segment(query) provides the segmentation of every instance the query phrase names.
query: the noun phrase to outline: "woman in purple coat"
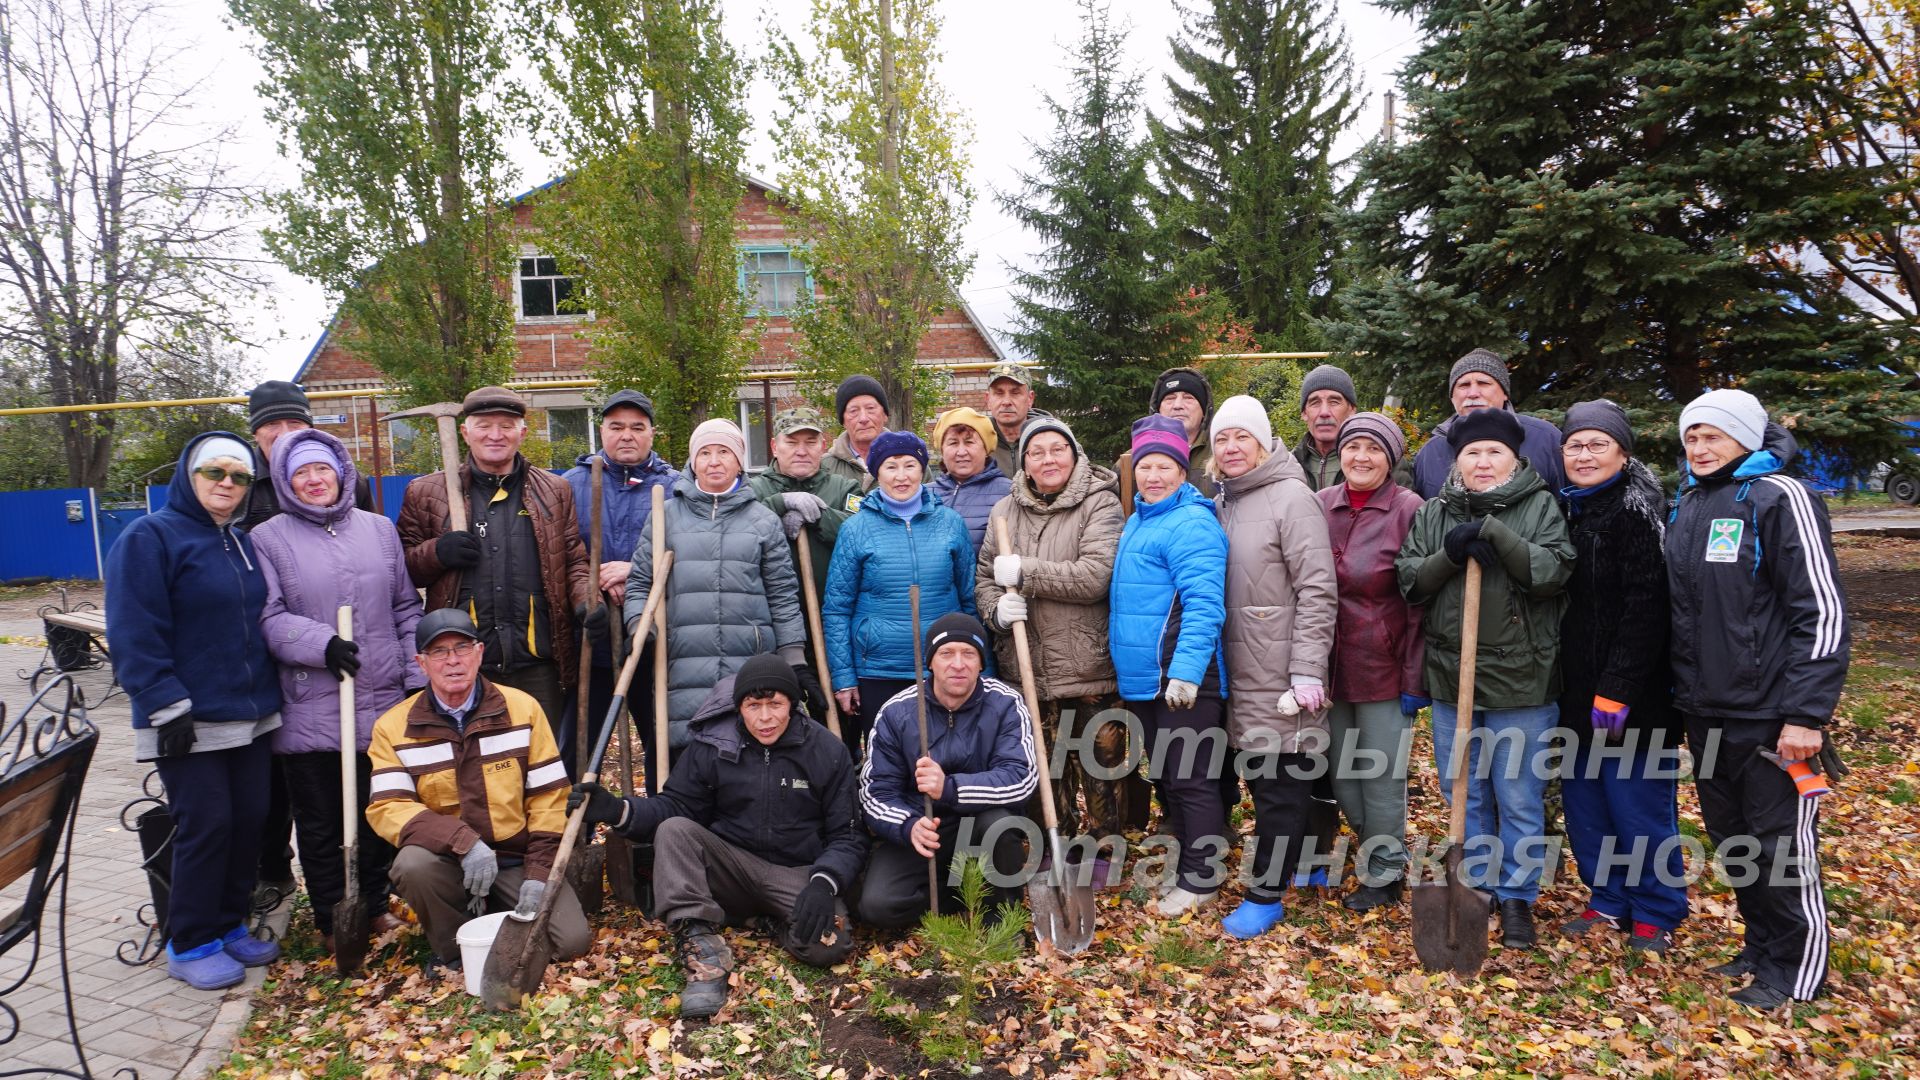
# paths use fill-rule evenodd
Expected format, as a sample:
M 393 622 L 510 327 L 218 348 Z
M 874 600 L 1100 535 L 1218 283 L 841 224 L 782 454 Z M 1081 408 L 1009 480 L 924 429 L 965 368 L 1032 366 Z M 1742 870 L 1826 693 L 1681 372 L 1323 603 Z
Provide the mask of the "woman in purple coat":
M 269 650 L 278 663 L 283 700 L 282 725 L 272 736 L 286 776 L 302 866 L 316 924 L 331 952 L 332 909 L 344 894 L 339 683 L 344 674 L 354 676 L 359 777 L 356 794 L 363 816 L 367 802 L 370 765 L 366 752 L 376 718 L 427 682 L 414 660 L 414 629 L 424 610 L 408 575 L 397 530 L 387 518 L 354 507 L 357 472 L 342 444 L 330 434 L 308 428 L 282 437 L 273 448 L 270 478 L 284 512 L 251 533 L 268 589 L 261 623 Z M 369 828 L 358 835 L 362 894 L 373 897 L 375 933 L 397 926 L 384 907 L 394 849 Z M 344 604 L 353 607 L 353 641 L 337 636 L 337 610 Z

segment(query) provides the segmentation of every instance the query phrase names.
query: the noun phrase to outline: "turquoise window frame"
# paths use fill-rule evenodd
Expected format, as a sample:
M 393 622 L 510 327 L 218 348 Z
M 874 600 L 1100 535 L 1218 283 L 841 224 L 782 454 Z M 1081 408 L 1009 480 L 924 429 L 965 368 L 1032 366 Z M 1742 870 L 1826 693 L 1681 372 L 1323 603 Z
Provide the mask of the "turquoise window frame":
M 799 260 L 803 266 L 801 287 L 798 297 L 813 297 L 815 286 L 815 279 L 805 258 L 803 249 L 792 245 L 768 244 L 764 245 L 745 245 L 738 248 L 737 271 L 737 286 L 749 302 L 748 314 L 755 317 L 786 316 L 798 308 L 776 309 L 762 308 L 757 302 L 756 292 L 749 291 L 748 256 L 776 253 L 787 254 Z

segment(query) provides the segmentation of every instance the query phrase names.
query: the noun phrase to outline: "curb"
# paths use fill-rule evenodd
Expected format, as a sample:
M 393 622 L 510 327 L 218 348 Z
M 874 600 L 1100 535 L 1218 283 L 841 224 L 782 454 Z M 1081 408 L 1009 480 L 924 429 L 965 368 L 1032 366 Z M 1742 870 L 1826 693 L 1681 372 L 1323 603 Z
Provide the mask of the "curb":
M 244 983 L 227 993 L 213 1021 L 200 1039 L 192 1056 L 177 1074 L 178 1080 L 198 1080 L 224 1066 L 229 1061 L 233 1045 L 251 1016 L 254 996 L 263 987 L 266 976 L 266 968 L 249 968 Z

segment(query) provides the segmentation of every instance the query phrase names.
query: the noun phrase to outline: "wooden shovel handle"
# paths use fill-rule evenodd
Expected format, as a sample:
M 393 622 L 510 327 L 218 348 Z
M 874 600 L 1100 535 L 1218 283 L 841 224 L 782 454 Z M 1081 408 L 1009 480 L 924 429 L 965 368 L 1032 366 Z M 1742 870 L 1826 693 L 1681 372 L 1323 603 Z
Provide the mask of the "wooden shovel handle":
M 1465 839 L 1468 765 L 1468 745 L 1473 723 L 1473 718 L 1479 620 L 1481 603 L 1482 570 L 1478 560 L 1469 558 L 1466 564 L 1454 746 L 1449 766 L 1453 768 L 1449 837 L 1453 846 L 1463 844 Z
M 670 731 L 667 695 L 667 627 L 664 604 L 657 609 L 654 648 L 654 719 L 655 735 L 652 765 L 655 777 L 655 792 L 664 791 L 668 776 Z M 650 491 L 651 504 L 650 519 L 654 571 L 649 599 L 655 594 L 664 595 L 671 563 L 666 545 L 665 492 L 663 485 L 654 485 Z M 636 625 L 642 629 L 631 646 L 637 654 L 644 641 L 644 630 L 649 621 L 644 615 Z
M 359 813 L 357 783 L 357 723 L 354 681 L 353 676 L 347 675 L 340 680 L 339 691 L 342 789 L 343 793 L 343 846 L 351 848 L 356 844 Z M 349 643 L 353 640 L 352 606 L 343 604 L 337 608 L 337 635 Z M 354 875 L 356 868 L 349 863 L 347 872 Z
M 824 641 L 820 611 L 814 589 L 814 572 L 810 549 L 810 540 L 803 529 L 796 542 L 801 578 L 801 589 L 818 677 L 825 691 L 828 729 L 837 738 L 841 736 L 841 727 L 837 705 L 832 692 L 832 677 Z
M 1035 685 L 1026 624 L 1024 620 L 1013 624 L 1012 629 L 1021 682 L 1022 694 L 1033 726 L 1035 759 L 1045 827 L 1049 830 L 1058 829 L 1058 817 L 1052 788 L 1048 754 Z M 997 554 L 1012 554 L 1009 530 L 1004 516 L 995 516 L 993 520 Z M 1017 589 L 1009 588 L 1006 593 L 1020 595 Z
M 592 583 L 587 604 L 589 615 L 604 603 L 605 597 L 599 585 L 599 572 L 604 551 L 601 529 L 603 504 L 602 494 L 603 458 L 599 453 L 592 456 L 590 469 L 589 564 Z M 578 689 L 576 712 L 576 770 L 583 775 L 586 767 L 590 703 L 590 687 L 593 652 L 592 641 L 582 627 L 577 681 Z

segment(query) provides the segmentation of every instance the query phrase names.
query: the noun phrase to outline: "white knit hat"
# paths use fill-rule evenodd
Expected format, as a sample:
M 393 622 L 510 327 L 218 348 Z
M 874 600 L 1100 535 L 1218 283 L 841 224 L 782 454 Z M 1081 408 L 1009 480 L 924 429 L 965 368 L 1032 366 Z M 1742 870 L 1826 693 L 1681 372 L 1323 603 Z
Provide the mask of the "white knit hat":
M 1679 421 L 1679 430 L 1683 438 L 1690 427 L 1701 424 L 1709 424 L 1720 429 L 1750 452 L 1762 448 L 1768 419 L 1765 408 L 1755 396 L 1746 391 L 1734 389 L 1715 389 L 1695 399 L 1682 410 Z
M 1254 436 L 1265 449 L 1272 450 L 1274 445 L 1271 423 L 1265 408 L 1256 398 L 1248 395 L 1236 395 L 1225 400 L 1213 414 L 1209 431 L 1209 440 L 1216 438 L 1222 431 L 1238 428 Z

